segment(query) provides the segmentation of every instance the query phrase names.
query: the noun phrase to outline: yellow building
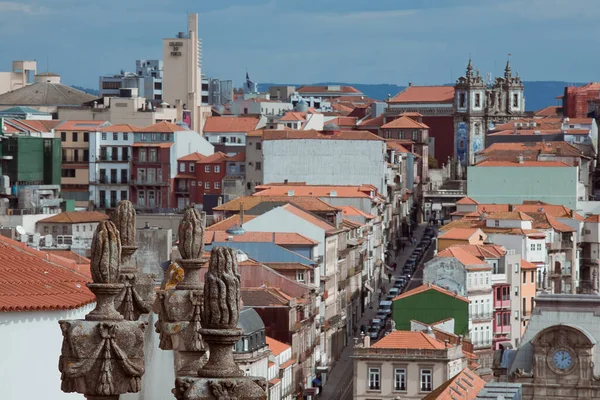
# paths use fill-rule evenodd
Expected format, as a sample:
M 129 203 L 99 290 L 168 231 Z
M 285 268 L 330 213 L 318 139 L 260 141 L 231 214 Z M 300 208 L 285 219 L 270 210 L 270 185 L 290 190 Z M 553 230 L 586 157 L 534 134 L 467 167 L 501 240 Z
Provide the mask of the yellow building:
M 479 228 L 451 228 L 440 235 L 437 239 L 437 251 L 439 252 L 451 246 L 456 245 L 468 244 L 477 245 L 483 245 L 488 236 Z

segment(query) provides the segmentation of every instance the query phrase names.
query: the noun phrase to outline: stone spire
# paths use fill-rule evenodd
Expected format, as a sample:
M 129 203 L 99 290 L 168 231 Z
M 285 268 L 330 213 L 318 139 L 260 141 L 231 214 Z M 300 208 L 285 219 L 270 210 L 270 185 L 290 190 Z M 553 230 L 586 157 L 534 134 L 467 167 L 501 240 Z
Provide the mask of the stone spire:
M 510 58 L 507 61 L 504 72 L 505 72 L 505 77 L 506 79 L 510 79 L 512 76 L 510 61 Z M 510 55 L 508 56 L 510 57 Z
M 473 70 L 474 71 L 472 63 L 472 59 L 470 57 L 469 60 L 466 72 L 466 77 L 469 78 L 473 78 L 474 74 Z
M 121 242 L 118 230 L 111 221 L 103 221 L 98 225 L 92 241 L 91 268 L 93 282 L 86 285 L 96 295 L 97 303 L 96 308 L 87 315 L 84 320 L 63 320 L 59 321 L 63 336 L 62 353 L 59 360 L 59 367 L 62 382 L 61 389 L 65 392 L 75 392 L 83 394 L 90 400 L 117 400 L 120 394 L 131 392 L 139 392 L 141 388 L 141 378 L 144 372 L 144 352 L 143 354 L 145 322 L 126 321 L 114 307 L 115 296 L 123 290 L 124 284 L 119 282 L 121 251 Z

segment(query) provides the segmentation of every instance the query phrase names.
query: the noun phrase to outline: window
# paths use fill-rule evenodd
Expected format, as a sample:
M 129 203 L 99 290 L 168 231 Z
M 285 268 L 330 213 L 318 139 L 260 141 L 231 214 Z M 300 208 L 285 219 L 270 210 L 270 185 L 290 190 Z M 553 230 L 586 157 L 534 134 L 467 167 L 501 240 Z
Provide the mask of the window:
M 120 199 L 123 200 L 127 200 L 128 198 L 128 192 L 126 190 L 122 190 L 120 195 Z
M 534 283 L 535 277 L 535 271 L 531 271 L 530 275 L 530 279 L 531 283 Z
M 514 108 L 518 108 L 519 106 L 519 95 L 517 94 L 513 94 L 513 106 Z
M 151 148 L 150 150 L 149 148 L 149 152 L 148 156 L 149 162 L 157 162 L 157 149 L 155 148 Z
M 516 286 L 514 288 L 514 294 L 516 298 L 519 294 L 519 288 L 520 287 Z
M 258 171 L 262 170 L 262 163 L 260 162 L 256 162 L 255 165 L 255 169 Z
M 78 140 L 78 132 L 72 132 L 72 140 L 73 142 L 77 142 Z
M 44 226 L 44 233 L 47 234 L 49 233 L 49 228 L 48 226 Z
M 475 96 L 475 107 L 477 108 L 481 107 L 481 95 L 478 93 L 476 93 Z
M 202 185 L 202 181 L 198 181 L 197 184 L 200 188 Z
M 63 227 L 62 225 L 62 232 L 63 234 L 67 234 L 68 232 L 68 228 L 65 224 Z
M 129 161 L 128 147 L 122 147 L 122 161 Z
M 296 273 L 296 280 L 299 282 L 305 282 L 305 274 L 303 270 L 297 270 Z
M 535 244 L 531 244 L 530 247 L 531 251 L 535 251 L 536 249 L 536 248 Z
M 89 162 L 89 151 L 88 149 L 84 149 L 83 154 L 83 161 L 88 162 Z
M 522 303 L 522 314 L 525 315 L 526 315 L 527 311 L 527 300 L 528 299 L 524 298 L 522 300 L 523 305 Z
M 414 141 L 418 141 L 419 139 L 418 135 L 418 131 L 416 130 L 415 129 L 412 133 L 412 140 Z
M 140 149 L 139 152 L 139 161 L 141 162 L 145 162 L 147 158 L 146 155 L 147 157 L 146 149 Z
M 211 166 L 207 165 L 205 167 L 205 173 L 210 173 L 210 167 Z
M 261 142 L 257 142 L 256 145 L 256 150 L 262 150 L 262 144 Z
M 369 390 L 380 390 L 380 369 L 378 368 L 369 368 L 368 370 L 368 374 Z
M 527 273 L 525 272 L 524 271 L 522 275 L 523 277 L 523 284 L 526 284 L 527 282 L 526 283 Z
M 107 134 L 106 132 L 102 132 L 101 137 L 102 140 L 107 140 Z
M 181 172 L 185 172 L 185 165 L 184 163 L 180 163 L 179 167 L 179 171 Z
M 126 140 L 124 141 L 128 140 L 128 134 L 129 133 L 125 132 L 123 134 L 123 140 Z
M 406 391 L 406 369 L 402 368 L 395 368 L 394 371 L 394 390 L 397 391 Z
M 61 141 L 64 142 L 66 141 L 66 132 L 61 132 Z
M 519 265 L 520 264 L 516 263 L 514 265 L 514 272 L 517 273 L 519 272 Z
M 537 250 L 540 251 L 542 250 L 542 245 L 543 244 L 539 243 L 537 245 Z
M 205 182 L 205 189 L 210 189 L 210 182 Z
M 459 96 L 459 108 L 464 108 L 466 105 L 466 97 L 465 93 L 460 93 Z
M 432 370 L 430 369 L 421 369 L 420 373 L 421 391 L 428 391 L 426 392 L 432 391 Z
M 191 186 L 195 186 L 196 183 L 193 179 L 191 182 Z
M 118 134 L 119 133 L 115 132 L 113 134 L 113 140 L 116 141 L 118 140 Z
M 216 173 L 220 173 L 220 167 L 219 165 L 215 165 L 214 168 L 214 172 Z
M 214 182 L 214 189 L 219 189 L 220 187 L 220 182 Z
M 89 142 L 89 132 L 84 132 L 84 136 L 83 141 L 85 142 Z
M 126 169 L 121 169 L 120 176 L 120 183 L 127 183 L 128 181 L 128 170 Z
M 190 163 L 189 166 L 189 171 L 191 172 L 195 172 L 195 167 L 194 163 Z

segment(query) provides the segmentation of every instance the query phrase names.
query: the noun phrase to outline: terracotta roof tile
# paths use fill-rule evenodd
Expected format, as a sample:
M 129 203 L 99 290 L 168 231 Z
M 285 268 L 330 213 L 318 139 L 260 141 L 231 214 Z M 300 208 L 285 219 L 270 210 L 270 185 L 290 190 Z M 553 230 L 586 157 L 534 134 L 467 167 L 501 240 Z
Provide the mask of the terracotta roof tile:
M 469 303 L 468 299 L 462 296 L 456 294 L 448 290 L 435 285 L 429 284 L 424 284 L 413 289 L 407 291 L 395 297 L 393 300 L 394 301 L 408 297 L 425 292 L 430 290 L 434 290 L 451 297 L 456 298 L 465 302 Z
M 430 129 L 427 125 L 416 121 L 409 117 L 405 116 L 400 117 L 395 119 L 380 127 L 383 129 Z
M 354 117 L 341 116 L 332 119 L 325 122 L 325 124 L 329 124 L 331 123 L 336 125 L 343 129 L 346 128 L 353 129 L 356 125 L 358 118 Z
M 590 215 L 585 218 L 585 222 L 596 223 L 600 223 L 600 214 L 593 214 L 591 215 Z
M 31 311 L 75 309 L 95 301 L 95 297 L 88 289 L 86 285 L 90 280 L 89 264 L 80 264 L 62 257 L 59 257 L 29 248 L 25 245 L 4 237 L 0 237 L 0 311 Z
M 384 117 L 383 115 L 379 115 L 379 116 L 362 121 L 359 125 L 361 127 L 376 127 L 378 128 L 384 125 Z
M 342 210 L 342 214 L 345 216 L 359 216 L 363 217 L 367 219 L 373 219 L 376 217 L 372 215 L 367 213 L 366 213 L 359 209 L 355 207 L 351 206 L 337 206 Z
M 478 204 L 478 202 L 467 196 L 465 197 L 464 197 L 455 203 L 455 204 L 460 205 L 473 205 Z
M 231 216 L 208 227 L 207 226 L 207 231 L 225 231 L 235 226 L 239 226 L 241 221 L 240 220 L 240 214 Z M 257 217 L 256 216 L 245 214 L 244 217 L 244 221 L 247 222 Z
M 178 161 L 200 161 L 206 158 L 207 156 L 197 152 L 195 152 L 179 158 L 178 157 Z
M 315 215 L 308 212 L 300 209 L 292 204 L 287 204 L 283 206 L 285 210 L 301 218 L 322 229 L 327 232 L 337 230 L 334 226 L 330 224 L 326 221 L 320 218 Z
M 313 246 L 319 243 L 298 233 L 259 232 L 245 232 L 241 234 L 233 236 L 233 242 L 271 242 L 280 245 L 300 245 Z M 230 234 L 224 230 L 217 230 L 213 228 L 216 224 L 208 228 L 204 238 L 205 243 L 222 242 L 228 242 Z M 236 224 L 232 224 L 232 226 L 239 224 L 239 216 L 237 215 L 227 219 L 237 219 L 238 223 Z M 255 218 L 256 217 L 246 218 L 250 216 L 245 216 L 245 222 Z
M 309 271 L 314 269 L 309 266 L 298 262 L 263 262 L 264 265 L 277 271 L 281 270 L 282 271 L 308 270 Z
M 256 130 L 259 122 L 259 117 L 208 117 L 204 127 L 204 132 L 248 132 Z
M 323 197 L 358 198 L 370 198 L 373 191 L 374 195 L 378 190 L 372 185 L 310 185 L 302 184 L 268 183 L 256 187 L 253 196 L 284 196 L 293 197 L 300 196 Z M 294 194 L 289 195 L 290 191 Z
M 132 147 L 142 147 L 155 148 L 153 147 L 165 149 L 170 148 L 174 145 L 174 142 L 136 142 L 132 144 Z
M 466 400 L 475 400 L 478 396 L 479 392 L 484 388 L 486 381 L 469 369 L 465 368 L 459 373 L 445 382 L 422 399 L 425 400 L 453 400 L 457 399 Z
M 141 128 L 128 124 L 115 124 L 117 125 L 112 125 L 99 129 L 100 132 L 136 132 L 140 131 Z
M 534 115 L 537 117 L 559 117 L 559 111 L 561 115 L 562 113 L 562 107 L 560 106 L 549 106 L 535 112 Z
M 162 133 L 171 133 L 185 131 L 190 130 L 175 124 L 163 121 L 140 129 L 139 132 Z
M 533 221 L 532 217 L 523 212 L 517 211 L 506 211 L 504 212 L 492 212 L 486 215 L 486 219 L 497 220 L 514 220 L 529 221 Z
M 412 153 L 411 151 L 407 149 L 404 145 L 406 143 L 393 139 L 386 139 L 386 143 L 387 149 L 397 151 L 395 152 L 408 153 Z
M 477 228 L 453 228 L 448 230 L 438 237 L 442 239 L 459 240 L 467 240 L 478 233 L 479 229 Z
M 267 287 L 257 288 L 241 287 L 241 295 L 244 306 L 251 307 L 271 306 L 274 307 L 287 307 L 292 297 L 286 294 L 278 288 Z
M 266 336 L 266 342 L 269 347 L 269 348 L 273 355 L 278 356 L 285 351 L 292 348 L 291 347 L 291 346 L 270 337 Z
M 389 103 L 452 103 L 454 99 L 454 86 L 409 86 L 390 100 Z
M 396 349 L 417 349 L 438 350 L 445 349 L 446 347 L 445 343 L 422 332 L 412 331 L 404 331 L 394 330 L 371 346 L 373 348 Z
M 516 161 L 520 155 L 525 161 L 536 161 L 540 155 L 555 155 L 561 157 L 584 157 L 583 152 L 578 148 L 566 142 L 558 142 L 543 142 L 511 143 L 495 143 L 478 153 L 478 156 L 485 157 L 485 160 L 492 161 Z
M 473 266 L 485 266 L 487 270 L 487 268 L 491 269 L 491 266 L 484 261 L 484 260 L 477 257 L 459 246 L 451 246 L 436 254 L 436 257 L 443 258 L 454 258 L 466 267 Z
M 537 265 L 534 264 L 523 259 L 521 259 L 521 269 L 528 270 L 535 270 L 537 269 Z
M 72 224 L 77 223 L 100 222 L 109 219 L 108 215 L 104 213 L 92 211 L 74 211 L 72 212 L 63 212 L 47 218 L 38 221 L 38 223 L 53 223 Z
M 96 131 L 103 127 L 110 125 L 110 122 L 106 121 L 92 120 L 68 120 L 61 123 L 55 127 L 55 131 Z
M 216 211 L 228 211 L 239 212 L 241 205 L 245 210 L 249 210 L 254 207 L 263 202 L 270 203 L 289 203 L 294 204 L 305 210 L 313 212 L 337 212 L 338 208 L 331 205 L 315 197 L 303 196 L 295 196 L 291 197 L 285 196 L 242 196 L 214 208 L 212 209 Z
M 291 111 L 287 111 L 283 117 L 281 117 L 279 121 L 286 122 L 299 122 L 306 121 L 306 114 L 308 113 L 303 112 Z
M 296 90 L 299 93 L 322 93 L 331 92 L 335 93 L 339 92 L 344 93 L 352 93 L 361 94 L 361 92 L 355 88 L 351 86 L 340 86 L 340 90 L 328 90 L 328 87 L 336 86 L 337 85 L 325 86 L 317 86 L 314 85 L 310 86 L 302 86 Z

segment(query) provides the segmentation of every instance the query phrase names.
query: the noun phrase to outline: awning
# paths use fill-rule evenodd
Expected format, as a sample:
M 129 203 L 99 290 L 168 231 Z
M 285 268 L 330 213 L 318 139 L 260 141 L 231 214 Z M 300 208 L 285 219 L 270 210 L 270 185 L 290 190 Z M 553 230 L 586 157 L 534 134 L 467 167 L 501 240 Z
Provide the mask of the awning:
M 370 283 L 365 282 L 365 286 L 369 291 L 374 292 L 373 288 L 368 284 Z

